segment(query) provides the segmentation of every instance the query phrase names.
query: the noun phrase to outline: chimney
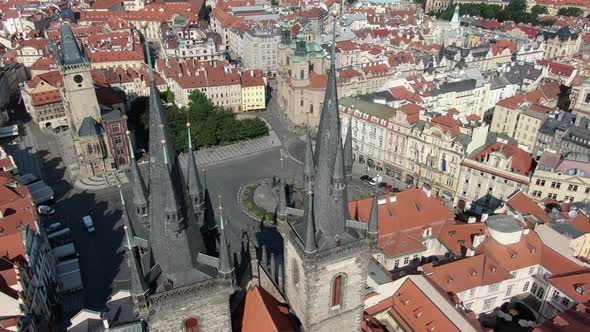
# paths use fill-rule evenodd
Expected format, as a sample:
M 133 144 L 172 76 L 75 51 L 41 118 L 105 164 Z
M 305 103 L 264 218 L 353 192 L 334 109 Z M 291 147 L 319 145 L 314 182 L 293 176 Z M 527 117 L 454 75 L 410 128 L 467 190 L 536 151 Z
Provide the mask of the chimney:
M 485 239 L 485 235 L 481 234 L 476 234 L 478 235 L 475 235 L 472 241 L 472 248 L 474 249 L 478 247 Z
M 108 318 L 108 314 L 105 312 L 101 312 L 101 314 L 100 315 L 103 323 L 103 327 L 106 329 L 109 329 L 110 326 Z
M 476 222 L 476 217 L 472 216 L 468 218 L 468 224 L 472 224 Z
M 485 222 L 488 218 L 489 214 L 488 216 L 488 213 L 483 213 L 480 220 L 481 222 Z

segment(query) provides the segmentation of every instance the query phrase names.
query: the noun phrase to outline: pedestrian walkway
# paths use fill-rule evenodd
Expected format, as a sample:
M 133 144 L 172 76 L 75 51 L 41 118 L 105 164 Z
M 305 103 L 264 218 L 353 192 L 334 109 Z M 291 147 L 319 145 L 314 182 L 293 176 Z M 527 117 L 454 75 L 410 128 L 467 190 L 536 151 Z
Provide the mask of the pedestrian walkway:
M 79 169 L 75 149 L 73 145 L 73 140 L 71 134 L 69 130 L 59 131 L 61 132 L 56 133 L 56 136 L 61 157 L 64 164 L 66 168 L 69 173 L 69 178 L 72 179 L 76 178 L 79 172 Z
M 196 159 L 199 166 L 203 166 L 233 159 L 247 155 L 272 149 L 281 146 L 281 143 L 275 132 L 271 130 L 268 136 L 218 147 L 213 148 L 201 149 L 195 152 Z M 183 168 L 186 168 L 187 158 L 186 154 L 179 155 L 179 161 Z

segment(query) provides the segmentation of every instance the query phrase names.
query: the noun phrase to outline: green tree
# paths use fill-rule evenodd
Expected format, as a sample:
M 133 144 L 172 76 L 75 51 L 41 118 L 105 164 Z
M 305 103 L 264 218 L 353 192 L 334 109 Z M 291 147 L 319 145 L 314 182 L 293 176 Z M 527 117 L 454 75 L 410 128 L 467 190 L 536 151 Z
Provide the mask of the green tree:
M 575 7 L 563 7 L 559 9 L 558 14 L 559 15 L 565 16 L 569 16 L 582 17 L 584 12 L 583 11 L 582 9 Z
M 534 16 L 538 16 L 544 14 L 549 14 L 547 7 L 536 5 L 531 8 L 531 12 Z

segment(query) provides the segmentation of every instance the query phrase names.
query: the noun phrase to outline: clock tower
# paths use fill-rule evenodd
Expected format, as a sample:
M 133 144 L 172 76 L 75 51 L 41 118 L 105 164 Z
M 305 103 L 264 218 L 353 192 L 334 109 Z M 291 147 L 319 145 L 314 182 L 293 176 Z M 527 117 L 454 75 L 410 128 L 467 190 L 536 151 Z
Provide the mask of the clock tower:
M 61 71 L 64 82 L 63 88 L 64 102 L 69 114 L 70 121 L 75 130 L 79 130 L 80 126 L 86 117 L 91 117 L 95 122 L 100 122 L 100 109 L 95 92 L 91 74 L 91 65 L 86 54 L 78 44 L 69 25 L 65 24 L 61 26 L 61 47 L 59 57 Z

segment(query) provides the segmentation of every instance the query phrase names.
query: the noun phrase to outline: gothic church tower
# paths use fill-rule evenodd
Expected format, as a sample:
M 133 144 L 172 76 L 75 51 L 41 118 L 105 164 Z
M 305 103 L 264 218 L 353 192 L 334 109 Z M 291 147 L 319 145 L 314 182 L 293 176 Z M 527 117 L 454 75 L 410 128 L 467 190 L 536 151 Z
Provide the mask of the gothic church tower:
M 284 234 L 285 294 L 288 302 L 300 321 L 304 331 L 355 331 L 360 329 L 364 305 L 368 262 L 376 245 L 377 229 L 376 208 L 371 222 L 365 223 L 349 220 L 347 190 L 352 168 L 352 145 L 347 139 L 344 148 L 341 140 L 335 67 L 335 37 L 333 41 L 328 82 L 321 113 L 316 147 L 314 152 L 309 132 L 307 136 L 304 164 L 304 181 L 307 198 L 302 217 L 294 218 L 288 217 L 288 225 Z
M 101 121 L 99 104 L 97 100 L 91 73 L 92 67 L 83 47 L 80 48 L 71 28 L 68 24 L 63 24 L 60 28 L 61 39 L 60 42 L 60 54 L 59 58 L 61 73 L 63 77 L 66 100 L 66 107 L 68 111 L 71 122 L 77 131 L 86 117 L 91 117 L 97 122 Z

